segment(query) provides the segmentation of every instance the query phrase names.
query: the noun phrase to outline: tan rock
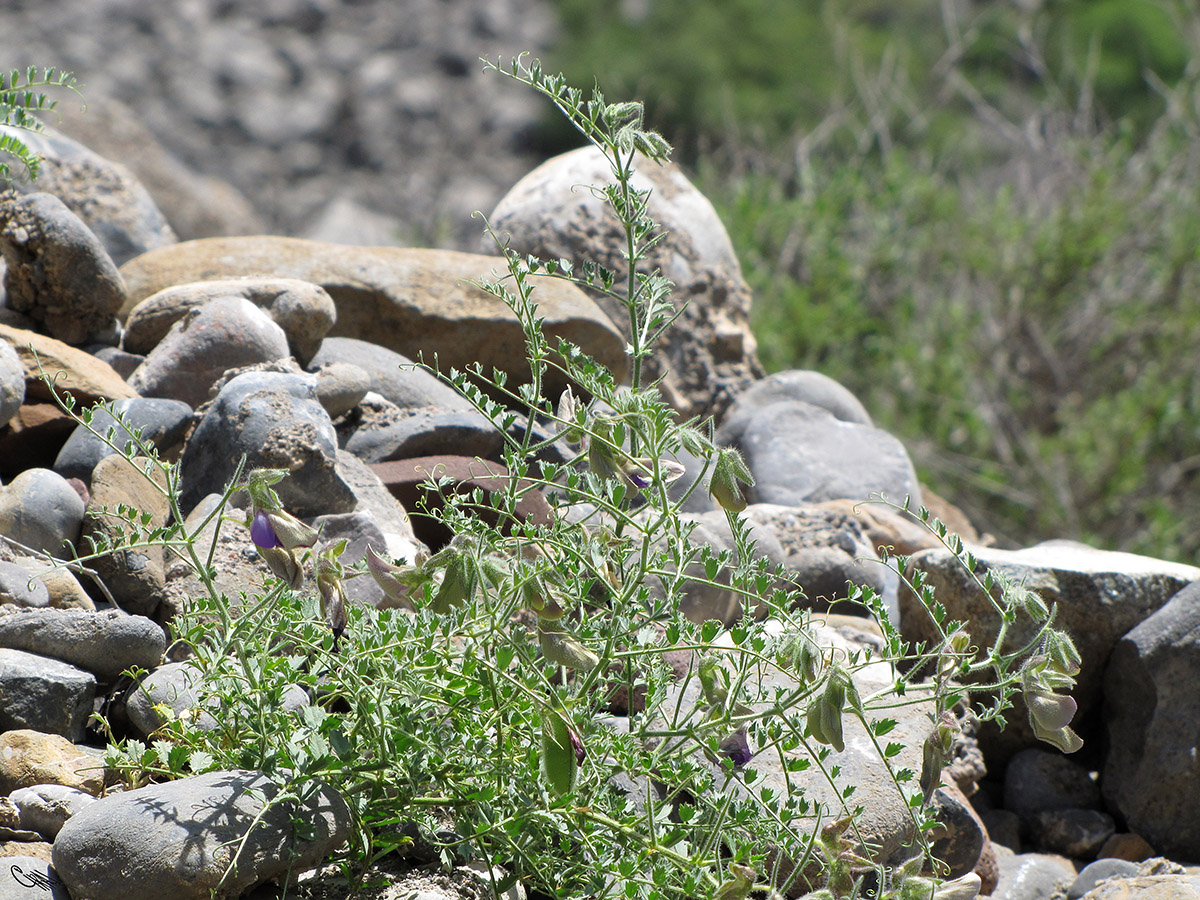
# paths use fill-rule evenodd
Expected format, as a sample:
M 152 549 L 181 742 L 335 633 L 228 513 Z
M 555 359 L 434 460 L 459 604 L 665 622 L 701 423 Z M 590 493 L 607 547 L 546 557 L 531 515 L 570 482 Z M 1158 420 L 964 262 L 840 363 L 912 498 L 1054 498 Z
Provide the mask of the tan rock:
M 26 402 L 53 401 L 51 392 L 40 376 L 43 372 L 51 378 L 60 373 L 54 383 L 59 393 L 68 393 L 83 405 L 91 405 L 99 401 L 136 397 L 136 393 L 113 368 L 95 356 L 39 333 L 0 324 L 0 337 L 9 341 L 17 352 L 26 373 Z
M 137 302 L 167 288 L 200 281 L 252 276 L 298 279 L 320 285 L 334 299 L 338 320 L 329 335 L 357 338 L 383 346 L 415 359 L 422 354 L 431 363 L 435 353 L 443 370 L 479 362 L 487 371 L 496 366 L 518 382 L 529 373 L 523 334 L 513 313 L 500 301 L 469 283 L 487 278 L 502 266 L 495 257 L 447 251 L 385 247 L 355 247 L 280 237 L 262 236 L 241 238 L 212 238 L 160 248 L 129 261 L 121 269 L 131 298 L 121 313 L 126 316 Z M 537 277 L 535 295 L 547 334 L 572 341 L 623 379 L 627 366 L 622 337 L 602 310 L 578 288 L 556 279 Z M 554 398 L 564 385 L 551 372 L 546 391 Z
M 319 348 L 322 339 L 336 320 L 336 310 L 332 299 L 320 286 L 303 281 L 283 278 L 239 278 L 214 280 L 168 287 L 142 300 L 129 312 L 122 347 L 129 352 L 145 354 L 154 349 L 175 323 L 189 312 L 219 297 L 235 296 L 243 298 L 263 309 L 285 333 L 290 350 L 301 365 L 306 365 Z
M 104 770 L 94 757 L 85 753 L 64 737 L 20 728 L 0 734 L 0 793 L 7 795 L 20 788 L 43 784 L 58 784 L 80 789 L 97 796 L 102 792 L 104 784 Z

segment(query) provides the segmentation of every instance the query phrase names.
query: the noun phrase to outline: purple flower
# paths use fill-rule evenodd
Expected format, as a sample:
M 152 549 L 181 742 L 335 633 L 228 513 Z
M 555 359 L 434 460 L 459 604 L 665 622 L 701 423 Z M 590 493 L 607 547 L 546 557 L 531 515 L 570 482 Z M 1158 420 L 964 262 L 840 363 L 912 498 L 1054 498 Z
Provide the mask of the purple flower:
M 255 515 L 250 526 L 250 530 L 252 541 L 257 547 L 267 549 L 278 548 L 282 546 L 271 522 L 266 512 L 259 510 Z

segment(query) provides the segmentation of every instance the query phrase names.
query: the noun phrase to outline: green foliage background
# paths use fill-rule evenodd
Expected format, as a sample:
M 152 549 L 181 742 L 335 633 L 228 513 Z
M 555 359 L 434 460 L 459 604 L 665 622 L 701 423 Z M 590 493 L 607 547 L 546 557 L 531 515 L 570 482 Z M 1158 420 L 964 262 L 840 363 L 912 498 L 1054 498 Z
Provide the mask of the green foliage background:
M 1040 3 L 776 0 L 624 0 L 620 5 L 558 0 L 565 32 L 549 64 L 614 94 L 645 98 L 650 124 L 678 143 L 682 159 L 724 219 L 755 295 L 755 326 L 767 368 L 813 367 L 843 382 L 862 399 L 878 423 L 904 439 L 928 485 L 962 506 L 981 529 L 1012 545 L 1062 537 L 1194 563 L 1200 556 L 1200 398 L 1195 350 L 1200 333 L 1198 176 L 1200 12 L 1171 0 L 1063 0 Z M 547 131 L 551 147 L 566 136 Z

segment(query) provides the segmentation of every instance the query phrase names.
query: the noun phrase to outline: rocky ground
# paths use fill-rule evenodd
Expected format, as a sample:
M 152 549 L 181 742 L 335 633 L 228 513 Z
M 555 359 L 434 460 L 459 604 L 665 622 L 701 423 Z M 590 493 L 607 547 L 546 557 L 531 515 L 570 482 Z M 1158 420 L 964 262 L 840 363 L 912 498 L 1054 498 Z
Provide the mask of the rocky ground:
M 489 209 L 534 161 L 526 141 L 545 110 L 529 92 L 481 69 L 479 58 L 542 50 L 555 32 L 553 12 L 543 0 L 368 0 L 265 0 L 253 3 L 204 0 L 158 3 L 136 0 L 17 0 L 0 4 L 2 68 L 53 65 L 77 74 L 90 111 L 81 116 L 74 98 L 63 99 L 64 129 L 134 168 L 154 168 L 166 179 L 173 169 L 141 144 L 146 131 L 195 173 L 229 182 L 242 198 L 217 185 L 191 183 L 216 206 L 207 219 L 189 223 L 176 204 L 163 204 L 181 238 L 224 233 L 274 233 L 373 244 L 424 244 L 475 249 L 481 229 L 470 213 Z

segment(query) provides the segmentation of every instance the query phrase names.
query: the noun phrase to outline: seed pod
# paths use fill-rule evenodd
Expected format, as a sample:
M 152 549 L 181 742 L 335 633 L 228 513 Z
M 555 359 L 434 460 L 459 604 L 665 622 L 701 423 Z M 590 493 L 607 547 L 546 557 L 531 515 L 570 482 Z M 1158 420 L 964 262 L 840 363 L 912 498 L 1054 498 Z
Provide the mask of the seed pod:
M 539 639 L 545 658 L 556 664 L 586 672 L 599 664 L 599 657 L 568 633 L 547 627 L 548 623 L 539 620 Z
M 541 755 L 540 764 L 541 774 L 554 794 L 560 796 L 573 789 L 577 779 L 582 744 L 562 713 L 547 707 L 543 709 L 541 720 Z
M 430 610 L 439 615 L 444 615 L 457 608 L 461 607 L 472 599 L 478 587 L 478 571 L 473 559 L 467 554 L 462 552 L 452 555 L 446 567 L 443 580 L 430 605 Z
M 754 485 L 753 476 L 738 451 L 732 448 L 724 447 L 718 449 L 709 486 L 710 496 L 723 508 L 732 512 L 742 512 L 748 503 L 742 493 L 739 482 L 749 485 Z

